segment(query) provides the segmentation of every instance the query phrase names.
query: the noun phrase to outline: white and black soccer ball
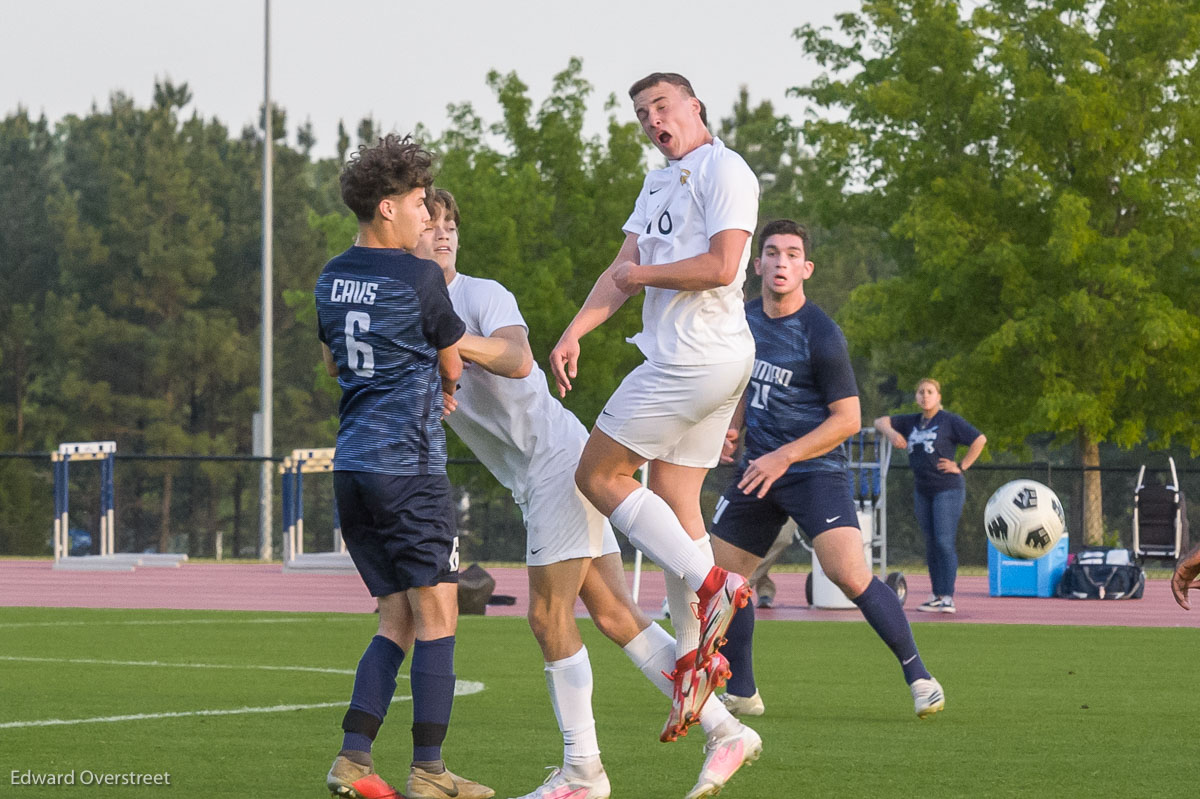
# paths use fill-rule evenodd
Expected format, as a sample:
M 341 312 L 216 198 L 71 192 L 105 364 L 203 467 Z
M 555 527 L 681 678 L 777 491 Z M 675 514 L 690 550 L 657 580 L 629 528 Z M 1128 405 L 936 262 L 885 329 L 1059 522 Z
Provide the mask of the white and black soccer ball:
M 1050 488 L 1036 481 L 1024 479 L 1007 482 L 993 493 L 986 505 L 984 527 L 989 540 L 997 550 L 1008 557 L 1027 560 L 1040 558 L 1054 548 L 1066 530 L 1065 518 L 1061 502 Z

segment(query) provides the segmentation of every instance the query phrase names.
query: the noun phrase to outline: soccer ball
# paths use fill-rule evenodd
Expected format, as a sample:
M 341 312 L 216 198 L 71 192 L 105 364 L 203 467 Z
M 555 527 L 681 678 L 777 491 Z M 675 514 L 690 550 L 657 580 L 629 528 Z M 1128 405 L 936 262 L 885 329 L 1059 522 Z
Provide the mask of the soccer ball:
M 1065 517 L 1060 500 L 1051 489 L 1035 480 L 1020 479 L 1006 483 L 994 492 L 988 501 L 985 510 L 985 531 L 992 545 L 1001 553 L 1012 558 L 1029 560 L 1039 558 L 1048 553 L 1058 542 L 1066 530 Z

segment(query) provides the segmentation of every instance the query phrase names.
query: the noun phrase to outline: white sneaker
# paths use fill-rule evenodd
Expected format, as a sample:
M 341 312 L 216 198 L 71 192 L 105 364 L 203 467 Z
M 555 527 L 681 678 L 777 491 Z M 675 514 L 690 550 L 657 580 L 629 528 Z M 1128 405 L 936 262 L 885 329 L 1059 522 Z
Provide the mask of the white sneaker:
M 736 731 L 721 738 L 710 738 L 705 746 L 706 757 L 697 783 L 684 799 L 701 799 L 717 795 L 730 778 L 744 765 L 752 763 L 758 759 L 762 751 L 762 741 L 760 736 L 752 729 L 739 722 Z
M 924 612 L 956 613 L 953 596 L 931 596 L 930 599 L 915 608 L 919 611 Z
M 562 768 L 554 768 L 542 786 L 518 799 L 609 799 L 611 792 L 610 784 L 605 772 L 602 769 L 598 777 L 587 780 L 567 775 Z
M 945 705 L 945 696 L 942 687 L 938 681 L 932 677 L 928 679 L 917 679 L 909 685 L 914 701 L 914 707 L 916 714 L 919 718 L 924 719 L 942 710 Z
M 718 696 L 720 700 L 731 714 L 735 716 L 762 716 L 765 711 L 765 704 L 757 690 L 751 697 L 738 696 L 727 692 Z

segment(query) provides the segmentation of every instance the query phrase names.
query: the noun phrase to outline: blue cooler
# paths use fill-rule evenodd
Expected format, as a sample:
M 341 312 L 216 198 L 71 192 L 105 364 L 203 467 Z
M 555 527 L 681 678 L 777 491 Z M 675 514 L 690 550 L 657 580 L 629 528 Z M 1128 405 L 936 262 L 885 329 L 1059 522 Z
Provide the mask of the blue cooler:
M 1000 553 L 989 540 L 988 552 L 989 595 L 994 596 L 1024 596 L 1053 597 L 1066 568 L 1069 548 L 1068 537 L 1065 532 L 1055 547 L 1042 557 L 1034 560 L 1014 559 Z

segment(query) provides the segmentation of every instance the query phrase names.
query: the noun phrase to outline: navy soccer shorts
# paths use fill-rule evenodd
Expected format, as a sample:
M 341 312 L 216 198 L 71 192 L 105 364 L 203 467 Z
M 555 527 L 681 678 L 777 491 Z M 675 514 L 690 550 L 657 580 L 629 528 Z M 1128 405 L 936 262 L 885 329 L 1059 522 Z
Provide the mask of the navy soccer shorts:
M 459 559 L 455 509 L 452 502 L 450 484 L 446 475 L 419 475 L 403 476 L 338 470 L 333 476 L 342 534 L 355 565 L 372 596 L 384 596 L 418 587 L 426 587 L 445 582 L 457 582 Z
M 740 471 L 718 501 L 713 518 L 713 535 L 741 549 L 761 557 L 765 556 L 789 516 L 794 519 L 810 541 L 822 532 L 839 527 L 859 528 L 851 481 L 846 471 L 818 471 L 784 475 L 772 485 L 764 498 L 744 494 L 736 485 L 742 476 Z

